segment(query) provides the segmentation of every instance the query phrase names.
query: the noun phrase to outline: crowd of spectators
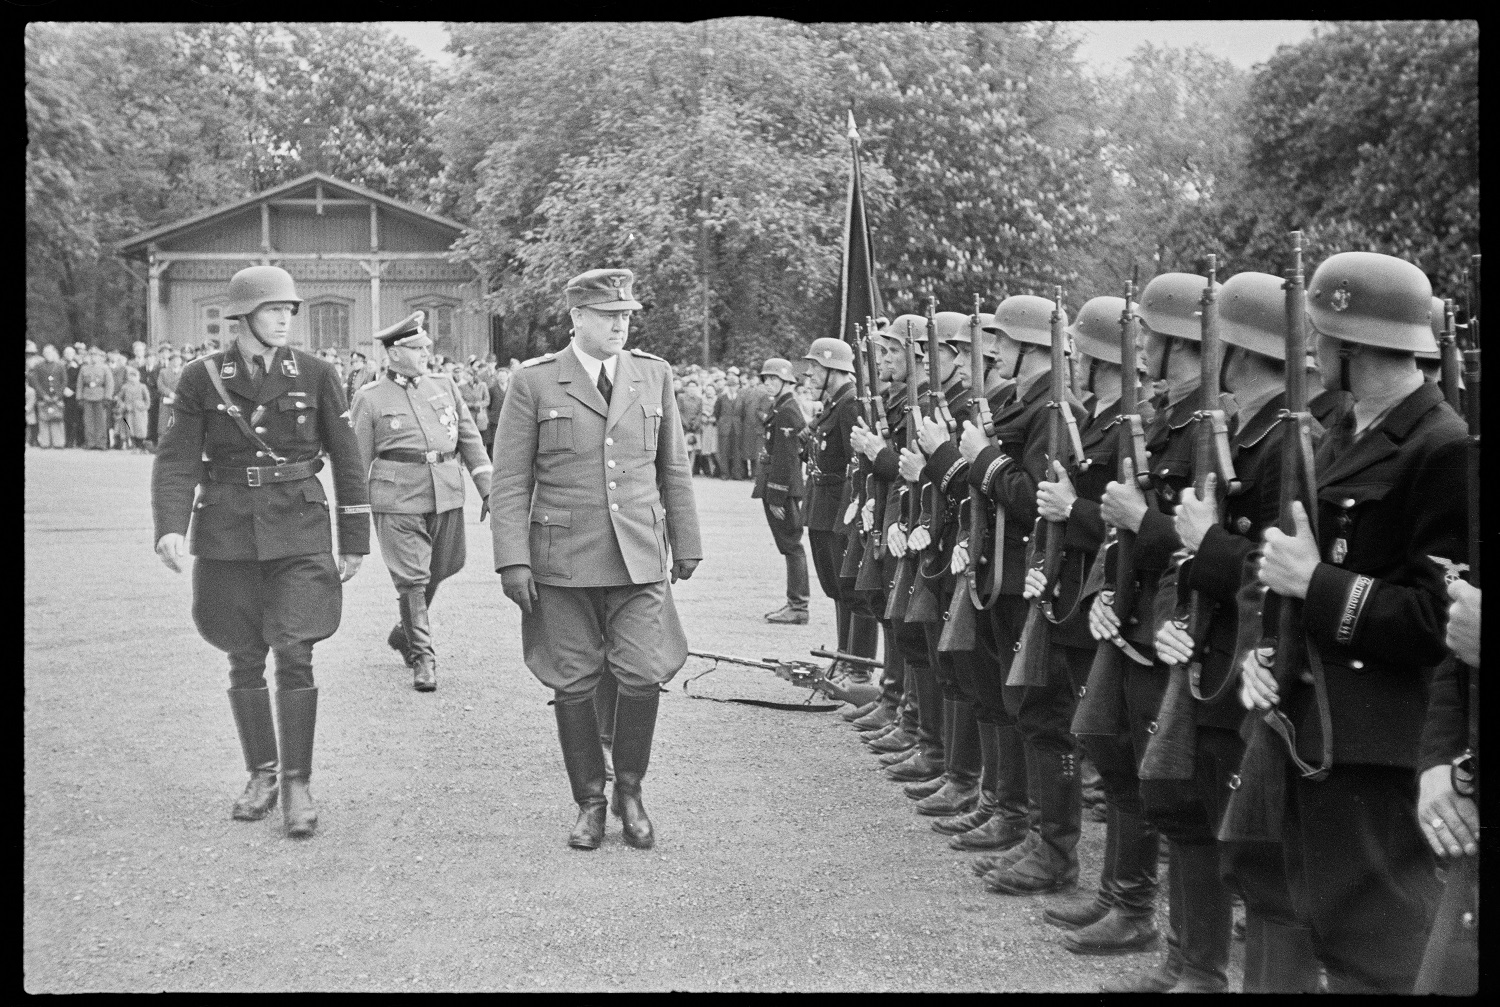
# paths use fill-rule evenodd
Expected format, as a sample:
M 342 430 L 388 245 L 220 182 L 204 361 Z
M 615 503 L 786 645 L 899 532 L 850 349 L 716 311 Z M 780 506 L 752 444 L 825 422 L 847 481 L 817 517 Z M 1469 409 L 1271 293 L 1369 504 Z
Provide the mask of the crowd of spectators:
M 765 417 L 772 411 L 772 397 L 761 381 L 757 368 L 711 367 L 690 364 L 674 366 L 674 387 L 693 473 L 723 479 L 751 479 L 763 441 Z M 806 388 L 798 387 L 797 400 L 808 419 L 815 415 L 822 404 Z

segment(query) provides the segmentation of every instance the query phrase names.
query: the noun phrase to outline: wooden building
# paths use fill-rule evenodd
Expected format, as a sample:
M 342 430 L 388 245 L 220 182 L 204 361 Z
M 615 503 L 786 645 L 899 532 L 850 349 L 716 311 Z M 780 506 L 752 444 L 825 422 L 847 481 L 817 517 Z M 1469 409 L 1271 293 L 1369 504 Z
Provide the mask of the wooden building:
M 373 333 L 419 308 L 425 311 L 435 353 L 461 360 L 490 352 L 490 320 L 482 305 L 483 281 L 470 266 L 449 261 L 449 250 L 464 228 L 457 222 L 316 171 L 249 197 L 140 234 L 119 245 L 122 256 L 146 263 L 148 274 L 147 332 L 149 344 L 200 344 L 211 337 L 223 345 L 234 336 L 239 323 L 222 318 L 230 276 L 248 265 L 271 263 L 291 272 L 304 303 L 292 326 L 292 344 L 306 350 L 371 351 Z

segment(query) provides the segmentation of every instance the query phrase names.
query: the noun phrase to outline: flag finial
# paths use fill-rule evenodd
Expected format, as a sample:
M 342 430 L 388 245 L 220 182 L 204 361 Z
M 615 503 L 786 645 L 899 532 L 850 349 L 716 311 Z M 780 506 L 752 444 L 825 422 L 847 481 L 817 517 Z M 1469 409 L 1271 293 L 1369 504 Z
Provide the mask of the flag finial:
M 848 109 L 848 129 L 847 138 L 851 141 L 856 142 L 860 141 L 855 120 L 852 109 Z

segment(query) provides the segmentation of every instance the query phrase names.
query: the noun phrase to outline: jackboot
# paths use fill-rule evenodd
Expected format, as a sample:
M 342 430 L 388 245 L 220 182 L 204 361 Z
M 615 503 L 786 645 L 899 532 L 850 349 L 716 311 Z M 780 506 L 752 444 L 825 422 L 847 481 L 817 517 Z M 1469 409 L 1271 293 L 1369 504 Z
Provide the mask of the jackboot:
M 605 781 L 614 780 L 612 751 L 616 717 L 616 708 L 618 692 L 618 681 L 606 669 L 596 686 L 593 698 L 595 713 L 599 727 L 599 739 L 603 754 L 605 769 Z
M 401 599 L 404 630 L 408 641 L 411 668 L 413 673 L 413 686 L 417 691 L 430 692 L 437 688 L 435 658 L 424 588 L 414 588 L 402 593 Z
M 1038 833 L 1033 829 L 1026 832 L 1022 840 L 1009 848 L 998 853 L 975 861 L 972 867 L 975 873 L 983 876 L 987 884 L 991 878 L 997 879 L 1021 860 L 1031 855 L 1040 842 Z
M 939 790 L 918 802 L 915 809 L 919 814 L 935 816 L 952 816 L 962 813 L 977 804 L 980 794 L 980 777 L 982 770 L 982 757 L 979 739 L 979 726 L 975 718 L 972 704 L 965 701 L 945 700 L 945 723 L 950 725 L 947 738 L 945 783 Z
M 1081 830 L 1081 801 L 1077 751 L 1060 752 L 1027 747 L 1030 795 L 1042 813 L 1038 829 L 1040 841 L 1028 856 L 997 877 L 986 878 L 990 889 L 1011 895 L 1031 895 L 1070 889 L 1076 885 L 1079 870 L 1076 848 Z
M 995 793 L 994 811 L 990 818 L 967 832 L 956 835 L 950 840 L 949 847 L 959 850 L 1009 850 L 1023 842 L 1029 834 L 1027 789 L 1025 783 L 1024 746 L 1019 730 L 1013 725 L 979 724 L 982 766 L 981 790 Z
M 840 718 L 852 724 L 875 712 L 881 706 L 881 702 L 878 698 L 862 705 L 847 704 L 847 709 L 840 711 Z M 857 727 L 856 730 L 865 730 L 869 727 Z
M 1117 809 L 1112 805 L 1107 807 L 1106 836 L 1098 889 L 1088 898 L 1050 904 L 1043 912 L 1043 921 L 1065 930 L 1076 930 L 1093 924 L 1104 918 L 1112 904 L 1112 897 L 1115 890 L 1114 876 L 1118 847 Z
M 889 779 L 899 782 L 921 782 L 935 779 L 941 776 L 944 768 L 941 761 L 925 752 L 918 750 L 916 755 L 904 761 L 891 766 L 885 772 Z
M 881 766 L 888 768 L 911 760 L 917 757 L 921 750 L 921 745 L 914 745 L 906 749 L 881 754 L 878 760 Z
M 899 718 L 881 727 L 860 731 L 859 735 L 862 741 L 868 743 L 883 737 L 899 729 L 904 730 L 904 726 L 900 723 Z
M 857 730 L 863 732 L 883 727 L 895 721 L 897 714 L 895 703 L 888 703 L 882 700 L 876 700 L 866 711 L 852 721 L 852 726 Z
M 1183 905 L 1180 939 L 1183 971 L 1173 992 L 1218 993 L 1227 992 L 1227 976 L 1232 926 L 1232 897 L 1220 878 L 1218 844 L 1211 842 L 1199 844 L 1174 844 L 1173 874 L 1181 873 Z
M 405 619 L 405 606 L 398 595 L 398 606 L 401 612 L 401 621 L 397 622 L 390 632 L 387 639 L 388 646 L 400 654 L 405 664 L 410 668 L 411 662 L 410 649 L 404 625 Z
M 1107 993 L 1156 993 L 1169 991 L 1176 986 L 1183 972 L 1183 955 L 1180 937 L 1183 931 L 1180 888 L 1181 884 L 1181 872 L 1177 868 L 1174 844 L 1168 844 L 1172 849 L 1172 865 L 1168 873 L 1169 901 L 1169 926 L 1166 934 L 1167 954 L 1158 963 L 1100 985 L 1101 991 Z M 1072 951 L 1072 939 L 1081 938 L 1086 931 L 1064 935 L 1064 944 Z M 1081 950 L 1076 953 L 1096 953 Z
M 591 700 L 554 704 L 559 739 L 573 797 L 578 807 L 578 818 L 568 840 L 569 847 L 587 850 L 597 849 L 602 842 L 606 825 L 605 764 L 600 743 L 600 726 L 597 718 L 595 702 Z
M 1247 909 L 1243 993 L 1316 993 L 1319 988 L 1319 964 L 1312 944 L 1310 928 L 1284 924 L 1264 918 L 1257 912 Z
M 278 797 L 278 754 L 269 690 L 264 687 L 256 689 L 228 689 L 228 695 L 249 778 L 244 791 L 233 805 L 232 818 L 249 821 L 261 820 L 276 805 Z
M 996 806 L 995 795 L 990 791 L 980 791 L 979 797 L 973 808 L 966 813 L 937 818 L 932 824 L 932 831 L 952 837 L 957 837 L 984 826 L 993 817 Z
M 654 828 L 642 804 L 642 780 L 648 767 L 652 742 L 658 712 L 660 692 L 654 689 L 645 696 L 619 695 L 616 706 L 617 714 L 614 751 L 615 775 L 612 811 L 621 818 L 624 837 L 629 845 L 643 850 L 654 846 Z
M 314 834 L 318 821 L 318 814 L 309 790 L 316 721 L 318 688 L 278 690 L 275 699 L 280 761 L 280 797 L 287 836 L 294 838 L 306 838 Z
M 1080 926 L 1063 935 L 1062 944 L 1072 953 L 1082 955 L 1117 955 L 1142 952 L 1154 949 L 1158 945 L 1159 934 L 1150 915 L 1143 916 L 1132 913 L 1117 906 L 1110 906 L 1102 917 L 1086 925 Z M 1180 958 L 1175 966 L 1180 970 Z
M 880 754 L 906 751 L 912 749 L 917 743 L 917 738 L 898 728 L 883 737 L 867 743 L 870 749 Z
M 1162 843 L 1159 831 L 1141 816 L 1115 807 L 1110 807 L 1113 817 L 1106 826 L 1114 835 L 1115 853 L 1109 893 L 1110 902 L 1130 914 L 1150 918 L 1154 916 L 1159 885 L 1158 872 Z
M 903 794 L 909 799 L 919 802 L 930 797 L 947 785 L 947 778 L 945 774 L 934 779 L 915 783 L 908 783 L 903 786 Z

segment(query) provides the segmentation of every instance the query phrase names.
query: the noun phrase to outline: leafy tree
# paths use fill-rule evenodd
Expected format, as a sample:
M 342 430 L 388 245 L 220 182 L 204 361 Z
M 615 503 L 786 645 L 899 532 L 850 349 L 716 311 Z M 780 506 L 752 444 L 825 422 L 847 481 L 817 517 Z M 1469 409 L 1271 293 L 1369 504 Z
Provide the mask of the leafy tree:
M 1297 46 L 1283 47 L 1254 77 L 1245 111 L 1245 185 L 1225 209 L 1225 230 L 1257 267 L 1273 271 L 1284 266 L 1287 231 L 1301 227 L 1308 235 L 1312 263 L 1332 252 L 1354 249 L 1379 251 L 1409 259 L 1430 273 L 1438 290 L 1456 290 L 1469 255 L 1479 251 L 1479 206 L 1478 25 L 1471 21 L 1343 23 Z

